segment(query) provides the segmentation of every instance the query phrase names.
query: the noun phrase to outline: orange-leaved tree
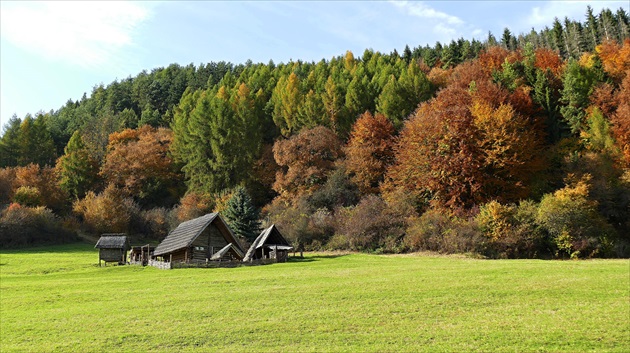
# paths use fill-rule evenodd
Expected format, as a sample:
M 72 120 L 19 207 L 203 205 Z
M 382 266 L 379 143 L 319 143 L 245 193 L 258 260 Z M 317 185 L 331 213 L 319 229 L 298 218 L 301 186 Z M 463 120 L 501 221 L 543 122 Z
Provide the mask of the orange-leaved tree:
M 595 50 L 601 61 L 603 67 L 607 74 L 617 82 L 619 82 L 626 76 L 626 72 L 630 69 L 630 37 L 624 41 L 623 46 L 614 41 L 607 41 L 597 46 Z
M 617 143 L 618 148 L 622 151 L 626 165 L 630 167 L 630 71 L 629 69 L 616 96 L 618 105 L 616 110 L 611 119 L 613 133 Z
M 394 128 L 391 122 L 383 115 L 379 113 L 373 115 L 367 111 L 360 116 L 353 126 L 348 143 L 344 149 L 346 157 L 346 171 L 357 185 L 362 193 L 378 193 L 378 189 L 380 182 L 382 182 L 387 168 L 393 161 Z
M 323 126 L 318 126 L 312 129 L 303 130 L 298 134 L 286 140 L 278 140 L 274 145 L 273 150 L 275 162 L 282 168 L 277 173 L 273 189 L 282 197 L 296 197 L 314 191 L 326 182 L 327 176 L 334 168 L 336 160 L 342 156 L 341 142 L 333 131 Z
M 490 81 L 476 64 L 470 64 L 467 72 L 455 73 L 456 80 L 447 88 L 441 91 L 435 99 L 421 106 L 416 113 L 405 125 L 395 149 L 396 163 L 389 169 L 383 188 L 386 198 L 401 190 L 414 197 L 418 205 L 430 201 L 440 206 L 452 207 L 470 207 L 495 199 L 502 201 L 516 201 L 529 195 L 529 183 L 534 175 L 545 166 L 539 157 L 541 144 L 540 126 L 535 119 L 518 112 L 533 110 L 531 100 L 517 90 L 512 93 Z
M 107 156 L 101 170 L 102 174 L 108 183 L 112 184 L 124 191 L 127 195 L 150 203 L 159 205 L 173 203 L 177 198 L 177 186 L 180 178 L 173 165 L 172 159 L 169 153 L 169 146 L 172 140 L 172 130 L 165 128 L 156 128 L 146 125 L 136 130 L 128 129 L 110 135 Z

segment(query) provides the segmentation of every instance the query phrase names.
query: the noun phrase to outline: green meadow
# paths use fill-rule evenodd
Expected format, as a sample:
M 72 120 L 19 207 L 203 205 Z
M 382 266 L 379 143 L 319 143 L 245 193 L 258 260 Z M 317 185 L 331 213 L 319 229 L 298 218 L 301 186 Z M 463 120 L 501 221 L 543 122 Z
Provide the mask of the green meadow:
M 361 352 L 464 352 L 630 352 L 630 260 L 547 261 L 541 260 L 487 260 L 426 254 L 399 256 L 356 254 L 310 254 L 283 264 L 239 268 L 162 270 L 138 266 L 97 266 L 98 252 L 88 243 L 0 252 L 0 352 L 245 352 L 262 351 L 311 352 L 334 351 Z

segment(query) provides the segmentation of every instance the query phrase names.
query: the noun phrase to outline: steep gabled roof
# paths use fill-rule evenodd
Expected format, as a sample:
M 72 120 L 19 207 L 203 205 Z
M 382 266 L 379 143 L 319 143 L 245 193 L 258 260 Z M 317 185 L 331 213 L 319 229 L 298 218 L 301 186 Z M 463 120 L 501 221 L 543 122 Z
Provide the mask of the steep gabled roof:
M 154 256 L 157 256 L 165 254 L 190 246 L 194 241 L 209 225 L 215 221 L 219 221 L 222 223 L 229 234 L 222 233 L 228 243 L 234 243 L 234 249 L 242 255 L 243 252 L 238 242 L 229 228 L 221 218 L 218 213 L 210 213 L 198 218 L 181 223 L 177 228 L 170 232 L 167 236 L 155 249 Z
M 95 248 L 112 249 L 117 249 L 122 248 L 126 250 L 129 249 L 129 245 L 127 241 L 127 237 L 122 233 L 117 233 L 115 234 L 103 234 L 96 243 Z
M 287 240 L 283 237 L 275 225 L 276 224 L 272 224 L 271 226 L 261 232 L 261 233 L 254 241 L 245 256 L 243 261 L 250 261 L 255 253 L 256 249 L 260 248 L 266 245 L 277 245 L 291 247 Z
M 211 260 L 219 260 L 231 249 L 235 249 L 233 250 L 240 254 L 241 258 L 243 256 L 241 252 L 237 249 L 234 247 L 233 243 L 230 243 L 214 254 L 210 259 Z

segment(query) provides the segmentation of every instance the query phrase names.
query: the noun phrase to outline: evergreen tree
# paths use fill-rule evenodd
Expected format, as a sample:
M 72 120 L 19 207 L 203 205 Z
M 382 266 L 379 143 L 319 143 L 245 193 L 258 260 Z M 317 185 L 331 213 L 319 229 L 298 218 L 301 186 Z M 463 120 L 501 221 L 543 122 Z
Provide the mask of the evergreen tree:
M 124 127 L 124 128 L 128 128 L 133 129 L 137 128 L 139 123 L 137 115 L 134 110 L 129 108 L 125 108 L 124 110 L 119 113 L 119 117 Z M 146 124 L 146 119 L 145 122 Z
M 616 14 L 617 21 L 618 27 L 618 31 L 621 42 L 625 39 L 630 37 L 630 19 L 627 14 L 623 8 L 619 8 Z
M 226 208 L 223 212 L 224 217 L 234 234 L 241 238 L 245 239 L 249 242 L 253 242 L 259 234 L 260 230 L 260 214 L 258 209 L 253 204 L 251 198 L 244 187 L 240 186 L 235 189 L 233 194 L 226 204 Z
M 412 58 L 412 53 L 408 45 L 406 45 L 403 52 L 403 60 L 408 64 L 411 62 Z
M 553 74 L 548 69 L 545 73 L 541 70 L 536 70 L 533 94 L 533 100 L 542 107 L 547 116 L 545 125 L 547 130 L 546 136 L 549 143 L 555 143 L 561 138 L 566 130 L 567 125 L 562 122 L 559 118 L 558 93 L 551 83 Z
M 281 133 L 285 136 L 289 136 L 293 133 L 299 130 L 298 117 L 298 113 L 302 99 L 301 85 L 299 77 L 295 73 L 291 73 L 288 77 L 282 77 L 274 89 L 272 99 L 274 108 L 273 111 L 273 120 L 280 129 Z
M 340 136 L 344 135 L 349 131 L 352 121 L 349 122 L 344 111 L 345 95 L 343 88 L 338 84 L 331 73 L 326 82 L 322 99 L 324 106 L 326 117 L 332 130 Z
M 20 128 L 22 121 L 14 114 L 12 117 L 4 127 L 4 133 L 0 140 L 0 168 L 17 166 L 20 153 L 20 147 L 19 143 L 20 137 Z
M 608 41 L 612 40 L 617 41 L 619 40 L 617 30 L 617 26 L 616 22 L 615 17 L 610 9 L 603 9 L 599 16 L 599 23 L 601 30 L 601 35 L 600 42 Z
M 153 127 L 159 127 L 161 124 L 161 120 L 160 113 L 158 109 L 152 109 L 151 105 L 147 105 L 142 112 L 140 120 L 137 124 L 139 127 L 145 125 L 149 125 Z M 126 116 L 122 118 L 126 118 Z
M 589 97 L 597 80 L 595 73 L 593 69 L 584 67 L 574 60 L 570 60 L 565 71 L 563 79 L 563 88 L 561 96 L 561 100 L 564 104 L 559 110 L 570 127 L 572 133 L 577 133 L 582 130 L 585 117 L 586 117 L 586 109 L 589 103 Z
M 47 115 L 40 114 L 34 119 L 29 115 L 23 120 L 20 127 L 19 142 L 20 154 L 19 152 L 18 164 L 24 166 L 33 163 L 43 166 L 52 164 L 56 157 L 56 149 L 52 137 L 47 129 L 46 124 Z
M 566 58 L 568 53 L 564 37 L 564 31 L 562 25 L 557 17 L 555 17 L 552 29 L 551 28 L 551 33 L 553 41 L 553 49 L 559 52 L 561 57 Z
M 60 188 L 76 199 L 81 199 L 89 191 L 96 181 L 99 167 L 97 162 L 91 158 L 90 154 L 82 139 L 81 134 L 76 130 L 65 149 L 65 153 L 62 157 L 58 159 L 56 168 L 60 178 L 59 184 Z
M 502 46 L 507 49 L 510 50 L 515 50 L 516 48 L 516 39 L 512 34 L 510 30 L 506 27 L 504 30 L 501 40 Z
M 599 41 L 599 34 L 597 18 L 594 15 L 592 7 L 589 4 L 587 7 L 585 35 L 587 43 L 587 50 L 592 52 L 595 48 Z

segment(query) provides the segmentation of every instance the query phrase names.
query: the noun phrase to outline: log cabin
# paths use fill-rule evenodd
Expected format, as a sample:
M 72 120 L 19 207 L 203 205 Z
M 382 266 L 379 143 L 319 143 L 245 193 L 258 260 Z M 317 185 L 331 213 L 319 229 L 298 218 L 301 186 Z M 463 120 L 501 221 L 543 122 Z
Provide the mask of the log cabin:
M 225 222 L 218 213 L 210 213 L 195 219 L 184 222 L 168 234 L 166 238 L 156 247 L 153 253 L 153 257 L 157 260 L 169 262 L 198 263 L 204 263 L 210 261 L 239 261 L 243 259 L 244 252 L 238 240 Z M 215 255 L 220 252 L 220 257 Z
M 286 262 L 288 256 L 288 252 L 293 248 L 289 243 L 282 235 L 274 223 L 271 226 L 261 232 L 261 233 L 254 241 L 243 259 L 245 262 L 254 260 L 269 259 L 274 259 L 278 262 Z

